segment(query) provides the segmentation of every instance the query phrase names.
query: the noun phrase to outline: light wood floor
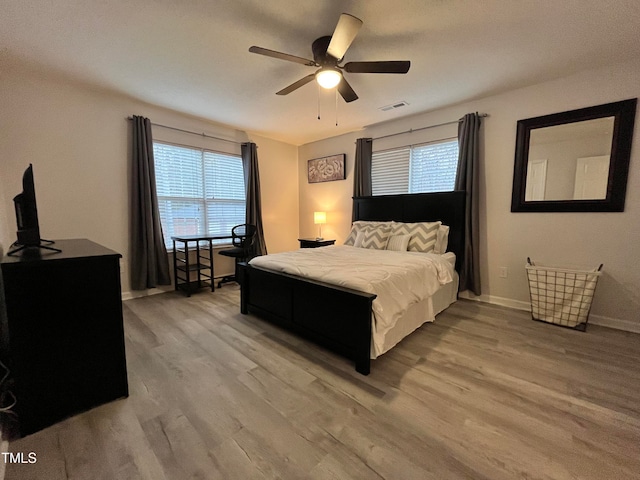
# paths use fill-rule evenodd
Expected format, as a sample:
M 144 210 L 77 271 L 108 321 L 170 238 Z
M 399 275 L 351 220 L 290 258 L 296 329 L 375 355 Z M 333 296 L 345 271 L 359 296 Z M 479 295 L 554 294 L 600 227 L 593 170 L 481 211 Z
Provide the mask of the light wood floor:
M 296 479 L 462 479 L 485 480 L 518 479 L 640 479 L 640 336 L 591 325 L 586 334 L 532 321 L 528 313 L 462 300 L 376 361 L 368 378 L 355 373 L 352 363 L 251 316 L 240 316 L 238 288 L 232 284 L 212 293 L 202 292 L 189 298 L 172 293 L 128 301 L 124 305 L 130 397 L 103 406 L 10 444 L 11 452 L 36 452 L 37 464 L 7 465 L 6 479 Z

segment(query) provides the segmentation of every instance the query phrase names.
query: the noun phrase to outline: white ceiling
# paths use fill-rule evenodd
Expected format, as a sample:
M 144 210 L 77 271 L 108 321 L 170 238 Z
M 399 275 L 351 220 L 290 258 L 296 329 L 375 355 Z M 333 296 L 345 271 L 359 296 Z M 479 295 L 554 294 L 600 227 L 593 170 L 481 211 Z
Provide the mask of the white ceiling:
M 566 75 L 589 68 L 640 58 L 640 0 L 397 0 L 337 1 L 299 0 L 0 0 L 0 61 L 22 61 L 155 104 L 298 145 L 352 131 L 374 124 Z M 331 34 L 342 11 L 362 18 L 364 25 L 346 55 L 344 61 L 411 60 L 411 69 L 407 75 L 346 74 L 360 99 L 347 105 L 340 97 L 336 106 L 333 92 L 319 94 L 314 82 L 284 97 L 274 93 L 315 70 L 310 67 L 249 53 L 248 48 L 253 45 L 312 59 L 311 44 L 318 37 Z M 378 108 L 404 100 L 410 105 L 385 113 Z

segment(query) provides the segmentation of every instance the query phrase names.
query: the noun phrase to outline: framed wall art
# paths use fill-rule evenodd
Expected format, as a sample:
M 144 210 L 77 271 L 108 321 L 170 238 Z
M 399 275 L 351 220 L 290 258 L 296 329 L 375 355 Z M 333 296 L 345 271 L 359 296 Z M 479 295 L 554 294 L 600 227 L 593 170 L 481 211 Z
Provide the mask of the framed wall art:
M 330 156 L 314 159 L 308 161 L 308 183 L 316 183 L 340 180 L 344 180 L 346 177 L 345 164 L 345 154 L 339 154 Z

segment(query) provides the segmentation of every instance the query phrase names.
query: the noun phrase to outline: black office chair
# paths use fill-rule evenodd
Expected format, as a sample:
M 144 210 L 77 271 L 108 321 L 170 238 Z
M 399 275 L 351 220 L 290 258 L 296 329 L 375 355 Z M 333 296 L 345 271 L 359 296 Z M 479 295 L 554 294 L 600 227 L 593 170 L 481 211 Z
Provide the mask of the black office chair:
M 219 281 L 218 285 L 219 289 L 223 283 L 236 282 L 238 270 L 238 263 L 250 260 L 254 255 L 254 245 L 257 229 L 255 225 L 249 224 L 242 224 L 232 227 L 232 248 L 221 250 L 218 253 L 222 255 L 235 258 L 235 272 L 233 276 L 225 276 Z

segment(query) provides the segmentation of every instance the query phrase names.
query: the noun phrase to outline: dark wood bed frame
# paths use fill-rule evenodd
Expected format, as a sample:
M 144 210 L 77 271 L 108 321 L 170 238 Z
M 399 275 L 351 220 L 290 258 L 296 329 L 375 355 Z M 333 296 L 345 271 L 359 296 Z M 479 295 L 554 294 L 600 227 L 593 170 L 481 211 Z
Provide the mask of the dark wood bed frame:
M 376 295 L 281 273 L 272 272 L 243 263 L 238 266 L 239 281 L 241 285 L 241 314 L 251 313 L 305 337 L 355 361 L 356 370 L 365 376 L 370 372 L 371 327 L 372 303 Z M 353 198 L 355 220 L 414 222 L 441 220 L 443 224 L 450 226 L 448 249 L 456 254 L 456 270 L 458 270 L 464 254 L 464 228 L 465 192 L 454 192 L 366 197 Z

